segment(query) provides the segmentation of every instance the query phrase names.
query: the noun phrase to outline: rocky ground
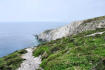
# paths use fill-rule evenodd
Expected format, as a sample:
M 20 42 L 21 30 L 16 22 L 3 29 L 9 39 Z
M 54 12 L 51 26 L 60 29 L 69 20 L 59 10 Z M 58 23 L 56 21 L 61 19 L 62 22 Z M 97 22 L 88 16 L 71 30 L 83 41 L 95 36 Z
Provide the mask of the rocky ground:
M 97 35 L 97 34 L 101 35 L 101 34 L 105 33 L 105 31 L 103 32 L 97 32 L 86 36 L 86 37 L 93 36 Z

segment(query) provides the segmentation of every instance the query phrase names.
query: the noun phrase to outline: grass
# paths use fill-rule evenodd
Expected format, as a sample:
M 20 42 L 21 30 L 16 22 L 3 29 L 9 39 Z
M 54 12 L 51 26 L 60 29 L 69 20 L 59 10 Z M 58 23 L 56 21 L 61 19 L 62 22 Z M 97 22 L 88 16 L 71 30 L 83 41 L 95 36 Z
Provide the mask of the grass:
M 48 34 L 51 30 L 46 30 L 44 33 Z
M 99 70 L 105 70 L 105 33 L 104 33 L 101 35 L 97 35 L 93 37 L 86 37 L 86 35 L 92 34 L 96 32 L 100 32 L 105 31 L 105 30 L 103 27 L 102 29 L 98 29 L 90 31 L 83 32 L 76 35 L 73 35 L 69 37 L 66 37 L 59 39 L 49 42 L 48 42 L 38 45 L 38 47 L 34 50 L 33 55 L 36 57 L 40 55 L 42 55 L 42 64 L 40 66 L 45 70 L 90 70 L 94 69 Z
M 95 21 L 96 22 L 97 21 L 104 20 L 105 18 L 105 16 L 100 16 L 102 17 L 96 17 L 96 18 L 84 20 L 83 23 L 89 23 Z
M 7 55 L 9 56 L 5 56 L 1 58 L 0 59 L 0 70 L 16 70 L 20 65 L 24 59 L 21 58 L 21 55 L 27 52 L 23 49 L 24 50 L 15 51 L 14 53 Z

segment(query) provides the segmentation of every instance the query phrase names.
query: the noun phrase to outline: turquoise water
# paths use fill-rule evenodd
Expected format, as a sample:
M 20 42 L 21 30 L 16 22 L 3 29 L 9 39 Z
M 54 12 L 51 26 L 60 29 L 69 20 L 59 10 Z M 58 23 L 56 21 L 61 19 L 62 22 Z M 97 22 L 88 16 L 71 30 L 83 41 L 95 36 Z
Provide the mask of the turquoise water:
M 62 26 L 68 23 L 61 23 L 49 22 L 51 23 L 45 22 L 33 22 L 15 23 L 11 22 L 13 23 L 0 23 L 0 57 L 5 56 L 17 50 L 25 48 L 32 46 L 34 46 L 38 45 L 38 43 L 34 36 L 34 34 L 40 34 L 38 33 L 42 32 L 47 29 L 50 29 Z

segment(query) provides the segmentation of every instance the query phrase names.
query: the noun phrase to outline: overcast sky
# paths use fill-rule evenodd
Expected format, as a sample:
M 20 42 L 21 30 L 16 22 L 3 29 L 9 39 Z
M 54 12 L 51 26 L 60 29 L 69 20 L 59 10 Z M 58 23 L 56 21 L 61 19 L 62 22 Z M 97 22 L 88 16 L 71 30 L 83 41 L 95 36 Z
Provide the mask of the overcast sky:
M 44 22 L 42 21 L 47 22 L 69 22 L 77 20 L 80 20 L 90 18 L 98 16 L 102 16 L 105 15 L 105 0 L 0 0 L 0 22 Z

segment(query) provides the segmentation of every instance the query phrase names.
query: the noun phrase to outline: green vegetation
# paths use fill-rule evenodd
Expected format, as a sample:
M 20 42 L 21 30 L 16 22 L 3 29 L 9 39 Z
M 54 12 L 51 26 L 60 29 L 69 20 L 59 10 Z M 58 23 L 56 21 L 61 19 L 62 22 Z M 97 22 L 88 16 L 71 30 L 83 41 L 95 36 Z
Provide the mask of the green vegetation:
M 103 28 L 101 29 L 95 29 L 97 30 L 83 32 L 76 35 L 73 35 L 69 37 L 65 37 L 60 39 L 58 39 L 54 41 L 48 42 L 38 45 L 38 47 L 34 50 L 33 54 L 35 57 L 41 55 L 42 55 L 42 64 L 40 66 L 45 70 L 93 70 L 91 69 L 100 70 L 105 70 L 105 33 L 104 33 L 101 35 L 97 35 L 93 37 L 86 37 L 86 35 L 92 34 L 96 32 L 101 32 L 105 31 L 105 29 Z
M 52 30 L 46 30 L 45 33 L 47 34 Z
M 21 55 L 27 52 L 27 51 L 23 49 L 24 50 L 15 51 L 14 53 L 7 55 L 9 56 L 5 56 L 1 58 L 0 59 L 0 70 L 16 70 L 20 65 L 24 59 L 21 58 Z
M 95 21 L 96 22 L 97 21 L 104 20 L 105 18 L 105 16 L 100 16 L 102 17 L 96 17 L 96 18 L 84 20 L 83 23 L 89 23 Z

